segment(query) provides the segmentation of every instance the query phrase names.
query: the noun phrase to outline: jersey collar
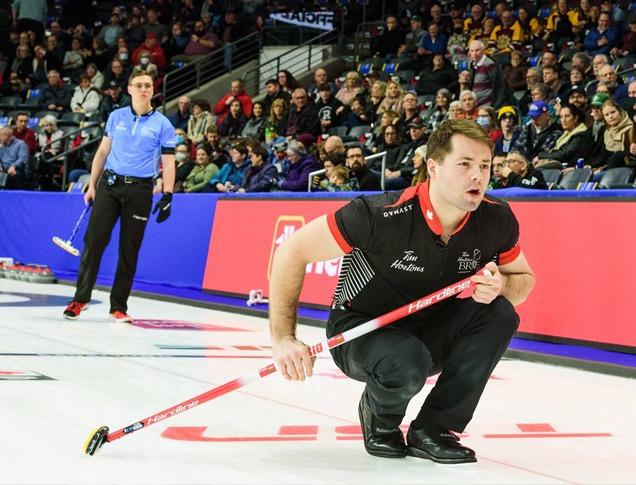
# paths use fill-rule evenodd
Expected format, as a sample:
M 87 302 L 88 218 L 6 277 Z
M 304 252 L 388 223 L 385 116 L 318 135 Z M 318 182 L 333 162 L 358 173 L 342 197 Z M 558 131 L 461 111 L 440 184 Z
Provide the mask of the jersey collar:
M 135 112 L 133 106 L 131 105 L 129 105 L 130 110 L 132 114 L 135 118 L 139 116 L 142 117 L 148 117 L 155 113 L 155 109 L 151 107 L 151 109 L 147 112 L 143 114 L 139 115 Z
M 430 182 L 429 180 L 419 185 L 417 191 L 419 202 L 424 218 L 429 228 L 438 236 L 442 236 L 443 230 L 441 223 L 430 201 Z M 467 222 L 470 216 L 470 212 L 468 212 L 458 227 L 453 233 L 453 235 L 459 232 Z

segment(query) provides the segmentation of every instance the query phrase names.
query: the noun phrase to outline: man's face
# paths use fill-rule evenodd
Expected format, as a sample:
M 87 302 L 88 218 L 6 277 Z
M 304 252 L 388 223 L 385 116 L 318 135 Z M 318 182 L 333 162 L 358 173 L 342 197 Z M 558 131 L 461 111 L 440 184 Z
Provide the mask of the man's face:
M 270 84 L 266 84 L 266 88 L 267 94 L 271 96 L 275 96 L 279 91 L 279 86 L 275 83 L 268 83 Z
M 556 58 L 552 52 L 545 52 L 541 58 L 541 64 L 543 67 L 556 65 Z
M 327 82 L 327 72 L 323 69 L 319 69 L 315 72 L 314 79 L 315 83 L 318 85 L 322 84 L 326 82 Z
M 572 92 L 574 93 L 571 93 L 568 99 L 569 103 L 574 105 L 581 109 L 584 109 L 587 101 L 585 96 L 581 93 L 577 92 Z
M 236 165 L 240 165 L 245 160 L 246 156 L 239 151 L 233 148 L 230 151 L 230 155 L 232 160 Z
M 320 90 L 318 94 L 323 103 L 327 103 L 331 98 L 331 91 L 327 89 L 323 90 Z
M 514 22 L 513 13 L 509 11 L 505 11 L 502 15 L 501 17 L 504 27 L 508 28 L 508 27 L 512 26 L 513 22 Z
M 612 66 L 605 64 L 599 71 L 599 79 L 611 85 L 616 84 L 617 79 L 617 75 Z
M 217 146 L 219 143 L 221 138 L 219 134 L 214 132 L 210 132 L 212 133 L 207 133 L 206 137 L 208 142 L 209 143 L 214 146 Z
M 554 70 L 550 69 L 544 69 L 543 72 L 543 81 L 545 84 L 549 84 L 557 80 L 558 79 L 558 75 L 557 74 Z
M 21 132 L 24 131 L 27 126 L 28 118 L 27 116 L 23 115 L 18 115 L 16 119 L 16 125 L 17 131 Z
M 501 172 L 504 167 L 507 166 L 507 161 L 505 156 L 498 156 L 493 158 L 492 167 L 494 177 L 498 182 L 503 178 Z
M 190 101 L 188 98 L 182 97 L 178 99 L 178 108 L 181 113 L 184 113 L 189 110 L 190 106 Z
M 240 94 L 241 90 L 241 83 L 237 81 L 233 81 L 231 84 L 231 94 L 234 96 L 236 96 Z
M 550 117 L 549 113 L 547 112 L 542 112 L 538 117 L 534 118 L 532 118 L 532 122 L 536 127 L 540 129 L 544 129 L 548 124 Z
M 60 77 L 58 73 L 50 72 L 49 73 L 47 76 L 49 83 L 51 86 L 55 86 L 59 83 Z
M 11 130 L 0 129 L 0 143 L 6 146 L 8 144 L 11 142 L 12 136 Z
M 512 172 L 513 172 L 517 175 L 522 175 L 525 173 L 527 164 L 518 154 L 512 154 L 507 157 L 508 165 Z
M 408 110 L 415 110 L 417 107 L 417 97 L 412 94 L 408 94 L 404 96 L 403 101 L 404 108 Z
M 347 152 L 346 160 L 346 164 L 349 169 L 353 172 L 359 172 L 364 166 L 364 158 L 361 149 L 357 148 L 350 148 Z
M 598 22 L 598 26 L 599 30 L 605 30 L 609 28 L 610 22 L 609 14 L 603 13 L 599 16 Z
M 292 97 L 292 100 L 298 111 L 299 110 L 300 110 L 306 105 L 307 101 L 307 96 L 305 92 L 303 92 L 295 91 Z
M 439 28 L 437 24 L 433 23 L 431 25 L 430 23 L 428 30 L 429 34 L 431 37 L 435 37 L 437 36 L 439 32 Z
M 484 48 L 481 43 L 476 41 L 472 41 L 469 46 L 469 56 L 471 60 L 475 63 L 479 61 L 484 54 Z
M 636 81 L 632 81 L 628 86 L 628 96 L 632 98 L 636 98 Z
M 199 36 L 201 36 L 205 34 L 205 26 L 203 22 L 199 21 L 195 23 L 195 33 Z
M 471 17 L 476 20 L 478 20 L 481 18 L 483 10 L 481 6 L 477 4 L 471 8 Z
M 128 92 L 133 99 L 137 99 L 141 100 L 145 102 L 150 100 L 153 94 L 153 85 L 152 78 L 146 74 L 142 76 L 138 76 L 133 79 L 128 86 Z
M 440 163 L 431 159 L 427 161 L 431 182 L 431 190 L 442 203 L 444 208 L 448 211 L 454 211 L 469 212 L 477 209 L 483 198 L 489 181 L 491 168 L 491 151 L 487 145 L 456 133 L 451 139 L 451 150 Z
M 607 64 L 604 58 L 599 56 L 597 56 L 593 59 L 592 63 L 593 71 L 596 76 L 600 75 L 599 74 L 600 69 L 606 64 Z
M 431 17 L 435 20 L 439 20 L 439 19 L 441 16 L 441 8 L 440 6 L 436 4 L 437 5 L 433 5 L 430 10 Z
M 424 136 L 426 131 L 424 126 L 410 126 L 409 128 L 409 132 L 410 136 L 413 141 L 419 140 Z

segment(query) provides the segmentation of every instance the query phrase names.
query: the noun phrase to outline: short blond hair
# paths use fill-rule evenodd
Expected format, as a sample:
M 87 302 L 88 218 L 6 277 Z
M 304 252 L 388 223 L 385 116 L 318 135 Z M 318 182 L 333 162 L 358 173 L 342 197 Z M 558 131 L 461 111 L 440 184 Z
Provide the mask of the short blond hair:
M 455 135 L 461 135 L 473 140 L 484 144 L 492 151 L 494 144 L 493 142 L 483 129 L 472 120 L 448 120 L 443 122 L 434 130 L 429 139 L 427 145 L 426 158 L 435 160 L 438 163 L 442 163 L 447 154 L 451 152 L 452 148 L 452 137 Z

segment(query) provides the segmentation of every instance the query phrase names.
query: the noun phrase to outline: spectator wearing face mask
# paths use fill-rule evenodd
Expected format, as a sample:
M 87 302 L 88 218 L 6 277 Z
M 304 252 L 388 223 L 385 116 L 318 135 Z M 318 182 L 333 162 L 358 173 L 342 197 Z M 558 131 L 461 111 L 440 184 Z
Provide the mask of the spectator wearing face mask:
M 152 77 L 153 81 L 157 78 L 158 74 L 158 66 L 151 62 L 151 56 L 149 52 L 144 50 L 141 54 L 138 59 L 138 64 L 134 65 L 132 72 L 143 72 L 148 75 Z
M 157 70 L 161 71 L 165 70 L 166 64 L 166 58 L 163 50 L 158 43 L 157 36 L 154 32 L 149 32 L 146 36 L 144 43 L 137 47 L 131 56 L 131 60 L 134 65 L 140 64 L 144 66 L 147 64 L 154 64 Z M 143 56 L 149 57 L 149 61 L 142 61 Z

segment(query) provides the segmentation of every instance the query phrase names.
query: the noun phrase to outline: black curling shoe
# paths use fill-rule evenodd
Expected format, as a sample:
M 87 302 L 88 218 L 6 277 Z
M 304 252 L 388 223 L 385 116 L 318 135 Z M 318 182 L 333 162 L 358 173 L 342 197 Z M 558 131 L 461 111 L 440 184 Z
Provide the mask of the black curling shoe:
M 443 428 L 432 423 L 428 423 L 419 428 L 415 428 L 411 423 L 407 436 L 408 455 L 420 458 L 428 459 L 438 463 L 447 464 L 455 464 L 476 462 L 475 452 L 471 449 L 460 444 L 458 436 L 450 430 Z
M 391 426 L 383 426 L 373 414 L 368 406 L 365 391 L 362 395 L 359 405 L 359 416 L 364 439 L 365 449 L 371 455 L 390 458 L 402 458 L 406 456 L 407 450 L 403 434 L 399 427 Z

